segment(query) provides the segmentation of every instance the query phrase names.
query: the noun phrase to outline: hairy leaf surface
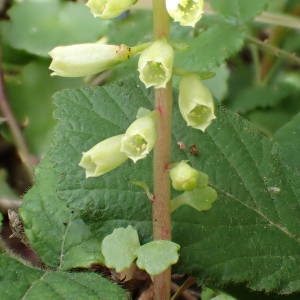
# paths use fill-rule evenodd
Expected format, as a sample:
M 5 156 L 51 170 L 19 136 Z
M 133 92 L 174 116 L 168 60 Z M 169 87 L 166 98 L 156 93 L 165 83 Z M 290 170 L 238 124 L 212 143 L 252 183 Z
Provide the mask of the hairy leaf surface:
M 44 262 L 50 266 L 60 269 L 69 269 L 77 267 L 87 267 L 91 264 L 103 261 L 100 251 L 100 241 L 95 238 L 91 233 L 89 229 L 84 223 L 76 214 L 76 213 L 68 208 L 65 201 L 58 198 L 56 191 L 56 187 L 60 178 L 59 173 L 54 170 L 53 166 L 49 160 L 44 160 L 38 168 L 36 172 L 36 182 L 34 187 L 26 194 L 24 204 L 20 210 L 21 216 L 25 224 L 25 230 L 26 234 L 30 240 L 32 246 L 37 252 Z
M 181 246 L 180 261 L 177 271 L 184 273 L 190 273 L 207 282 L 216 285 L 232 282 L 247 282 L 252 289 L 290 293 L 300 289 L 299 265 L 300 235 L 300 222 L 299 203 L 300 185 L 296 184 L 294 172 L 281 161 L 277 145 L 259 133 L 253 126 L 236 115 L 220 108 L 217 117 L 205 134 L 193 129 L 187 128 L 176 107 L 174 114 L 173 147 L 173 161 L 189 160 L 192 166 L 210 175 L 210 184 L 218 193 L 218 200 L 210 211 L 200 212 L 184 206 L 174 213 L 173 224 L 173 240 Z M 43 166 L 38 177 L 40 190 L 36 187 L 28 194 L 23 212 L 24 217 L 31 205 L 36 211 L 40 211 L 42 184 L 48 189 L 43 192 L 43 203 L 50 201 L 48 197 L 56 199 L 52 209 L 57 205 L 70 207 L 100 240 L 115 228 L 131 225 L 137 229 L 142 243 L 151 239 L 150 202 L 142 189 L 132 184 L 133 180 L 145 182 L 151 188 L 151 157 L 136 163 L 130 162 L 99 178 L 85 179 L 84 171 L 77 166 L 83 152 L 101 140 L 113 135 L 122 133 L 133 120 L 139 107 L 152 108 L 152 93 L 143 88 L 142 84 L 129 78 L 113 84 L 93 89 L 89 88 L 63 91 L 54 95 L 57 108 L 56 116 L 59 120 L 52 149 L 47 157 L 52 169 L 52 182 L 50 187 L 47 182 L 48 176 L 42 177 Z M 36 214 L 25 220 L 26 227 L 37 218 Z M 199 149 L 200 154 L 192 153 L 188 149 L 193 145 Z M 178 149 L 177 141 L 186 144 L 186 150 Z M 58 240 L 64 232 L 61 228 L 57 235 Z
M 50 300 L 82 299 L 119 300 L 128 299 L 124 290 L 106 279 L 95 273 L 79 273 L 46 271 L 37 269 L 27 266 L 16 260 L 2 254 L 0 257 L 0 281 L 1 299 L 10 300 L 20 299 L 33 300 L 41 299 Z
M 232 21 L 232 19 L 240 23 L 243 23 L 249 21 L 254 17 L 262 12 L 271 1 L 269 0 L 253 0 L 249 1 L 241 0 L 210 0 L 211 3 L 214 9 L 225 16 L 227 18 Z
M 200 32 L 198 36 L 190 41 L 186 49 L 178 51 L 178 52 L 175 58 L 175 67 L 181 68 L 196 72 L 210 71 L 222 64 L 232 54 L 240 50 L 243 45 L 244 37 L 244 32 L 243 30 L 229 24 L 221 23 L 212 26 L 202 32 Z
M 275 135 L 275 139 L 279 142 L 281 150 L 281 154 L 283 158 L 287 163 L 290 167 L 294 168 L 300 173 L 300 158 L 299 154 L 300 144 L 300 113 L 298 113 L 293 119 L 277 131 Z

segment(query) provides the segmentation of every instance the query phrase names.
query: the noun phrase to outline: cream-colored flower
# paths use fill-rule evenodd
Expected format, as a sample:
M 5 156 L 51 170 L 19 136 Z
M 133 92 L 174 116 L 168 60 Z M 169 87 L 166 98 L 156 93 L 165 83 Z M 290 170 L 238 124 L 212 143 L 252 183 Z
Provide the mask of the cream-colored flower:
M 171 78 L 172 74 L 174 56 L 174 52 L 172 47 L 166 40 L 162 39 L 156 41 L 143 51 L 139 59 L 138 66 L 139 76 L 140 80 L 144 83 L 147 88 L 153 86 L 156 88 L 164 88 Z
M 88 43 L 65 46 L 60 46 L 53 49 L 48 53 L 52 57 L 52 61 L 49 67 L 53 72 L 51 75 L 56 75 L 64 77 L 81 77 L 98 73 L 113 67 L 113 66 L 126 60 L 130 57 L 130 51 L 128 46 L 124 45 L 112 45 L 104 44 L 101 42 Z
M 95 17 L 99 17 L 105 19 L 109 19 L 114 18 L 118 16 L 128 9 L 134 4 L 138 1 L 136 0 L 89 0 L 86 5 L 90 8 L 91 12 Z
M 194 27 L 195 25 L 200 19 L 203 13 L 204 0 L 166 0 L 166 7 L 169 14 L 174 20 L 175 21 L 179 22 L 182 26 L 190 26 Z
M 206 129 L 216 117 L 214 113 L 214 103 L 212 95 L 208 88 L 201 82 L 197 74 L 189 74 L 182 77 L 179 88 L 179 108 L 182 115 L 188 126 L 205 131 Z
M 154 147 L 156 140 L 155 118 L 156 112 L 153 112 L 135 120 L 128 128 L 122 138 L 121 145 L 121 151 L 126 154 L 129 158 L 135 162 L 146 157 Z
M 86 177 L 95 177 L 100 176 L 116 168 L 123 163 L 128 159 L 127 155 L 120 151 L 121 145 L 121 140 L 124 135 L 118 135 L 106 139 L 100 142 L 94 146 L 89 150 L 87 152 L 83 152 L 82 158 L 79 165 L 86 170 Z

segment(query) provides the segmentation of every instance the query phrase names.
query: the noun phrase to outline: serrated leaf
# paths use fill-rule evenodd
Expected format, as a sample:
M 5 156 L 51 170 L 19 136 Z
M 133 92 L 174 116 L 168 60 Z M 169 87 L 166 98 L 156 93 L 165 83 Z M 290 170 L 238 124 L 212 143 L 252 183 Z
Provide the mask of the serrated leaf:
M 195 72 L 199 72 L 210 71 L 221 65 L 227 58 L 241 49 L 245 36 L 245 32 L 241 29 L 235 26 L 223 23 L 209 27 L 207 30 L 199 33 L 199 35 L 189 42 L 187 50 L 178 51 L 175 57 L 175 66 L 184 69 Z
M 136 230 L 131 226 L 126 227 L 128 228 L 117 228 L 109 235 L 108 235 L 103 239 L 101 249 L 105 260 L 105 264 L 107 267 L 116 269 L 117 272 L 121 272 L 130 267 L 136 257 L 136 251 L 140 246 L 138 234 Z
M 234 20 L 239 23 L 244 23 L 250 21 L 254 17 L 262 12 L 272 0 L 254 0 L 250 1 L 240 0 L 210 0 L 211 3 L 214 9 L 220 13 L 225 17 L 231 21 Z
M 20 262 L 5 255 L 0 255 L 0 281 L 1 299 L 10 300 L 21 299 L 32 300 L 43 299 L 48 300 L 85 299 L 116 300 L 128 299 L 124 290 L 119 287 L 108 280 L 95 273 L 55 272 L 36 269 L 25 265 Z
M 156 240 L 143 245 L 137 250 L 137 266 L 142 269 L 146 271 L 149 275 L 156 275 L 161 273 L 169 267 L 174 264 L 178 261 L 179 257 L 178 250 L 179 252 L 180 246 L 173 242 L 165 240 Z
M 89 42 L 93 42 L 101 37 L 105 32 L 107 27 L 107 23 L 102 21 L 98 18 L 94 18 L 87 7 L 81 3 L 75 3 L 67 2 L 63 3 L 57 0 L 50 1 L 23 1 L 15 4 L 9 11 L 10 21 L 2 24 L 2 33 L 5 41 L 15 48 L 25 50 L 31 53 L 42 56 L 47 56 L 49 51 L 56 46 L 61 45 Z
M 289 293 L 300 290 L 298 266 L 300 262 L 297 254 L 300 249 L 299 197 L 300 189 L 299 178 L 280 159 L 276 144 L 259 133 L 255 127 L 231 112 L 221 109 L 217 113 L 217 118 L 205 133 L 200 132 L 186 127 L 177 108 L 174 109 L 173 128 L 173 161 L 189 160 L 193 166 L 209 175 L 211 186 L 218 192 L 218 200 L 211 210 L 204 212 L 198 212 L 191 208 L 183 207 L 174 213 L 173 222 L 173 240 L 181 246 L 180 264 L 176 268 L 178 272 L 189 273 L 215 286 L 231 282 L 237 283 L 246 282 L 253 289 Z M 130 183 L 134 181 L 142 181 L 151 187 L 151 159 L 149 158 L 135 164 L 130 162 L 98 179 L 85 179 L 84 171 L 77 166 L 82 152 L 100 140 L 123 132 L 134 119 L 138 108 L 142 106 L 152 110 L 152 92 L 143 88 L 142 84 L 130 78 L 117 83 L 93 89 L 89 88 L 76 90 L 62 91 L 55 96 L 58 107 L 56 116 L 59 120 L 54 142 L 47 158 L 51 163 L 56 180 L 48 191 L 43 192 L 45 199 L 51 190 L 52 195 L 78 213 L 94 234 L 101 240 L 115 228 L 127 226 L 131 224 L 138 230 L 140 239 L 144 242 L 151 240 L 151 204 L 142 190 Z M 194 144 L 200 149 L 200 155 L 196 156 L 189 152 L 179 149 L 177 145 L 179 140 L 189 147 Z M 27 223 L 35 220 L 38 216 L 31 214 L 31 219 L 26 219 Z M 36 202 L 29 194 L 27 201 Z M 47 187 L 47 177 L 42 180 Z
M 300 113 L 298 113 L 293 119 L 282 127 L 276 132 L 274 137 L 278 142 L 280 146 L 281 152 L 281 156 L 291 168 L 295 168 L 300 174 L 300 159 L 299 155 L 300 139 Z
M 142 106 L 148 109 L 152 109 L 149 96 L 152 92 L 142 88 L 142 82 L 126 80 L 98 89 L 67 90 L 54 95 L 55 101 L 62 109 L 57 110 L 55 115 L 61 122 L 56 131 L 57 138 L 48 158 L 55 164 L 55 168 L 63 179 L 58 183 L 57 190 L 58 197 L 65 200 L 71 208 L 78 212 L 86 223 L 90 225 L 100 239 L 110 233 L 116 228 L 131 225 L 138 230 L 139 236 L 144 243 L 144 237 L 150 238 L 152 230 L 150 219 L 151 203 L 141 189 L 133 184 L 132 181 L 142 181 L 151 186 L 151 173 L 142 171 L 151 168 L 151 157 L 135 163 L 128 161 L 119 168 L 102 176 L 100 180 L 96 178 L 85 179 L 84 170 L 78 167 L 82 152 L 88 149 L 99 141 L 113 135 L 123 133 L 134 120 L 138 109 Z M 120 111 L 121 106 L 117 99 L 126 104 Z M 62 143 L 64 144 L 64 151 L 60 151 Z M 118 182 L 118 189 L 113 185 Z
M 192 132 L 187 136 L 183 129 L 176 127 L 177 138 L 187 144 L 198 142 L 201 146 L 202 151 L 200 156 L 190 159 L 192 165 L 203 170 L 209 175 L 213 187 L 217 190 L 219 199 L 211 210 L 197 218 L 191 210 L 183 207 L 181 211 L 175 212 L 176 223 L 174 235 L 175 241 L 182 245 L 180 271 L 186 270 L 188 264 L 190 272 L 201 274 L 202 281 L 206 277 L 210 283 L 217 284 L 221 282 L 241 282 L 246 281 L 252 289 L 269 291 L 273 290 L 288 293 L 298 290 L 297 279 L 289 271 L 296 267 L 298 257 L 292 254 L 298 252 L 300 240 L 297 233 L 299 229 L 298 197 L 299 189 L 293 179 L 295 175 L 286 168 L 279 158 L 277 147 L 268 139 L 259 134 L 251 124 L 241 120 L 238 116 L 228 112 L 221 111 L 218 115 L 215 123 L 211 125 L 206 134 L 200 136 L 196 132 Z M 187 239 L 183 233 L 191 230 L 191 236 Z
M 35 185 L 25 196 L 23 205 L 20 209 L 20 214 L 24 222 L 25 228 L 25 232 L 33 249 L 39 254 L 44 263 L 52 267 L 65 270 L 77 267 L 87 267 L 94 263 L 101 263 L 103 259 L 100 252 L 100 248 L 101 242 L 95 238 L 83 221 L 77 216 L 75 212 L 66 207 L 66 203 L 58 199 L 55 188 L 59 179 L 59 175 L 54 169 L 52 164 L 45 159 L 36 172 L 37 179 Z

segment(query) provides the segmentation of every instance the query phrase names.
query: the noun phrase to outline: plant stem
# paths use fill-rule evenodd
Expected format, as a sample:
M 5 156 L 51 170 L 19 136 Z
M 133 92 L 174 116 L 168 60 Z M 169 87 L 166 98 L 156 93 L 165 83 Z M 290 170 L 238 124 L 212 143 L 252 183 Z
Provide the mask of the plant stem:
M 300 21 L 298 17 L 291 16 L 286 14 L 269 12 L 263 12 L 261 15 L 255 18 L 255 21 L 264 23 L 269 24 L 286 27 L 298 30 L 300 29 Z
M 30 180 L 31 182 L 33 179 L 32 160 L 26 143 L 19 126 L 13 114 L 9 104 L 6 97 L 4 86 L 4 77 L 2 67 L 2 63 L 0 59 L 0 110 L 5 118 L 12 135 L 15 143 L 17 147 L 20 157 L 23 162 Z M 0 55 L 1 57 L 1 52 Z
M 260 47 L 264 50 L 269 52 L 276 56 L 281 57 L 299 65 L 300 65 L 300 57 L 299 57 L 295 54 L 282 49 L 280 49 L 265 42 L 261 41 L 254 37 L 248 36 L 247 39 L 249 42 L 255 44 Z
M 154 180 L 154 198 L 152 210 L 153 234 L 155 240 L 171 240 L 171 234 L 170 200 L 170 186 L 168 168 L 170 162 L 171 144 L 171 127 L 172 105 L 172 84 L 170 80 L 166 88 L 156 89 L 155 92 L 155 106 L 158 111 L 157 124 L 156 123 L 157 135 L 157 141 L 154 150 L 153 172 Z M 155 38 L 160 38 L 164 37 L 168 38 L 169 34 L 169 18 L 165 6 L 165 0 L 152 0 L 153 12 L 154 34 Z M 168 268 L 165 272 L 153 277 L 154 291 L 154 300 L 165 300 L 170 299 L 171 279 L 171 268 Z

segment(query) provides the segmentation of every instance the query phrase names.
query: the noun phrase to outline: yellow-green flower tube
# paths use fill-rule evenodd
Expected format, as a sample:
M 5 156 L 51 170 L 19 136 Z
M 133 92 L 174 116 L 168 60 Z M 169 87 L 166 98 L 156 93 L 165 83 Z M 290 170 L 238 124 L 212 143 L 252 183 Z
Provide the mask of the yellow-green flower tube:
M 205 131 L 206 129 L 216 117 L 214 113 L 214 103 L 212 95 L 208 88 L 201 82 L 197 74 L 189 74 L 182 77 L 179 87 L 179 108 L 182 115 L 188 126 Z
M 121 145 L 121 151 L 126 154 L 129 158 L 135 162 L 146 157 L 154 147 L 156 140 L 156 132 L 154 119 L 156 114 L 157 113 L 153 112 L 149 114 L 134 121 L 128 128 L 122 138 Z
M 99 17 L 105 19 L 109 19 L 114 18 L 118 16 L 128 9 L 134 4 L 138 1 L 136 0 L 89 0 L 86 5 L 90 8 L 91 12 L 95 17 Z
M 100 142 L 86 152 L 83 152 L 81 160 L 79 166 L 85 169 L 86 173 L 86 177 L 95 177 L 100 176 L 116 168 L 122 164 L 128 159 L 127 155 L 120 151 L 121 145 L 121 140 L 124 135 L 118 135 L 106 139 Z
M 128 46 L 124 45 L 112 45 L 104 44 L 100 42 L 88 43 L 65 46 L 60 46 L 53 49 L 48 53 L 52 57 L 52 61 L 49 67 L 53 72 L 51 75 L 56 75 L 64 77 L 82 77 L 95 74 L 111 68 L 113 66 L 126 60 L 130 57 L 130 50 Z
M 169 14 L 174 20 L 180 23 L 180 25 L 185 26 L 190 26 L 194 27 L 195 25 L 200 19 L 203 13 L 204 0 L 166 0 L 166 7 Z
M 167 84 L 171 78 L 172 74 L 174 57 L 174 52 L 171 46 L 166 40 L 162 39 L 163 40 L 157 40 L 144 50 L 140 56 L 138 64 L 139 78 L 144 83 L 147 88 L 152 86 L 156 88 L 165 88 Z

